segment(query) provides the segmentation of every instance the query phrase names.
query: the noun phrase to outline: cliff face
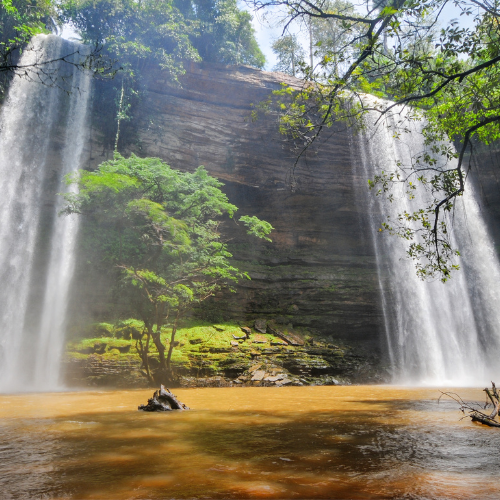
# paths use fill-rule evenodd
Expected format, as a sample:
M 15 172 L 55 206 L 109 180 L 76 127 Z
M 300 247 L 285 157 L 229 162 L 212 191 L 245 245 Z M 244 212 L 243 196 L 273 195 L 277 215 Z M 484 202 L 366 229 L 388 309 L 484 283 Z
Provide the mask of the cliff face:
M 290 190 L 290 176 L 294 158 L 288 142 L 279 134 L 276 115 L 263 115 L 253 123 L 250 117 L 252 106 L 268 98 L 271 91 L 279 88 L 281 82 L 294 80 L 284 75 L 259 71 L 251 68 L 192 64 L 181 81 L 182 87 L 170 87 L 159 74 L 151 73 L 146 82 L 146 92 L 135 118 L 136 137 L 119 148 L 121 153 L 160 157 L 177 169 L 192 170 L 202 164 L 225 184 L 224 190 L 231 201 L 240 208 L 239 215 L 255 215 L 273 224 L 272 243 L 264 243 L 246 236 L 243 228 L 229 220 L 225 225 L 225 233 L 231 238 L 235 259 L 242 269 L 248 270 L 252 280 L 241 282 L 236 294 L 223 294 L 209 305 L 210 313 L 249 320 L 261 317 L 296 326 L 309 327 L 324 337 L 342 341 L 372 352 L 379 350 L 382 327 L 382 313 L 378 303 L 378 284 L 374 257 L 367 233 L 363 228 L 362 208 L 357 205 L 356 190 L 365 188 L 368 180 L 356 177 L 351 151 L 351 137 L 347 131 L 325 132 L 320 144 L 303 158 L 295 171 L 296 190 Z M 94 130 L 88 166 L 93 168 L 112 154 L 104 149 L 98 135 Z M 97 312 L 99 304 L 96 299 L 94 306 Z

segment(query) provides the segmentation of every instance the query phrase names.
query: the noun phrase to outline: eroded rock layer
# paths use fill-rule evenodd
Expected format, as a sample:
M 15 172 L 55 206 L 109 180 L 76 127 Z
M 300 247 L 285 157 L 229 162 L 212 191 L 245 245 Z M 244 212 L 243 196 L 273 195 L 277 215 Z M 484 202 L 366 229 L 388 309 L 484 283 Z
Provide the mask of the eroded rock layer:
M 120 141 L 120 153 L 160 157 L 176 169 L 192 170 L 201 165 L 226 184 L 223 189 L 231 201 L 240 208 L 239 215 L 255 215 L 273 224 L 272 244 L 247 237 L 242 227 L 233 221 L 226 221 L 224 230 L 231 243 L 236 263 L 249 272 L 252 281 L 241 281 L 236 294 L 223 293 L 204 308 L 211 321 L 228 318 L 252 321 L 257 318 L 273 319 L 278 323 L 308 328 L 327 342 L 342 342 L 361 352 L 383 356 L 382 312 L 379 303 L 376 265 L 368 234 L 363 227 L 363 209 L 356 201 L 356 190 L 365 189 L 368 181 L 355 175 L 351 134 L 346 130 L 327 131 L 318 145 L 303 156 L 294 173 L 294 190 L 291 173 L 294 157 L 290 143 L 279 134 L 276 114 L 262 114 L 253 122 L 250 115 L 255 105 L 268 98 L 271 92 L 279 88 L 282 81 L 294 81 L 285 75 L 264 72 L 250 68 L 191 64 L 181 81 L 182 87 L 170 86 L 160 73 L 150 72 L 146 82 L 146 92 L 134 117 L 134 131 Z M 105 283 L 84 273 L 79 278 L 81 296 L 75 301 L 79 304 L 90 302 L 89 315 L 103 318 L 109 306 Z M 113 155 L 107 139 L 94 126 L 86 168 L 93 168 Z

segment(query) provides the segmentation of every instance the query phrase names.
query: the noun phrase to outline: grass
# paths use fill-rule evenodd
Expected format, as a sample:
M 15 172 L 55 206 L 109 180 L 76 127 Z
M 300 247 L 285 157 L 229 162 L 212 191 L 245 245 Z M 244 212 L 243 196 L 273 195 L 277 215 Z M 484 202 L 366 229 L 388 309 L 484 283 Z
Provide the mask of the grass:
M 174 366 L 188 368 L 199 367 L 201 362 L 204 367 L 216 372 L 220 367 L 234 364 L 251 362 L 251 355 L 255 353 L 256 347 L 261 348 L 270 347 L 272 341 L 281 341 L 276 337 L 270 334 L 252 333 L 247 340 L 239 342 L 239 350 L 233 351 L 231 343 L 235 341 L 235 337 L 241 337 L 245 335 L 238 324 L 233 322 L 227 322 L 211 324 L 203 321 L 191 320 L 177 330 L 175 338 L 176 345 L 173 350 L 172 359 Z M 98 323 L 90 325 L 84 331 L 85 337 L 67 342 L 66 350 L 67 356 L 77 359 L 84 359 L 90 355 L 98 354 L 106 358 L 123 358 L 138 357 L 135 347 L 137 341 L 130 337 L 134 330 L 139 333 L 143 331 L 143 325 L 141 321 L 132 318 L 115 323 Z M 163 326 L 161 334 L 162 343 L 168 347 L 171 334 L 171 328 Z M 157 355 L 157 349 L 151 340 L 150 351 L 151 356 Z M 253 344 L 253 340 L 264 341 L 265 343 Z M 123 351 L 129 346 L 128 353 Z

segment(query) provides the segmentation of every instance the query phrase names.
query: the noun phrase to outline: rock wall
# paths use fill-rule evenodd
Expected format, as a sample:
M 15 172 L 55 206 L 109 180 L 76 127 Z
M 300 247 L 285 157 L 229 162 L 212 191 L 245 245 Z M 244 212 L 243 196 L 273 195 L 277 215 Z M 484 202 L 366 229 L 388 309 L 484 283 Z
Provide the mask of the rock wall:
M 379 304 L 377 276 L 374 255 L 366 232 L 363 228 L 363 209 L 356 201 L 356 190 L 368 183 L 354 174 L 351 136 L 344 130 L 328 131 L 314 150 L 308 151 L 295 170 L 296 190 L 290 190 L 290 175 L 294 157 L 289 144 L 278 131 L 276 114 L 261 115 L 255 122 L 250 117 L 254 105 L 264 100 L 284 81 L 300 84 L 299 81 L 282 74 L 264 72 L 246 67 L 191 64 L 181 81 L 182 87 L 171 87 L 159 73 L 150 72 L 145 83 L 146 91 L 134 118 L 135 133 L 120 141 L 120 153 L 161 157 L 174 168 L 192 170 L 201 165 L 226 184 L 224 189 L 230 200 L 240 208 L 239 215 L 255 215 L 273 224 L 272 244 L 247 237 L 242 227 L 230 220 L 225 225 L 225 232 L 231 238 L 235 261 L 253 278 L 240 283 L 236 294 L 223 294 L 209 305 L 209 313 L 226 317 L 250 320 L 260 317 L 309 328 L 328 340 L 347 344 L 382 354 L 382 313 Z M 107 299 L 104 285 L 100 287 L 99 278 L 80 275 L 80 288 L 90 290 L 85 297 L 78 297 L 77 304 L 90 302 L 90 314 L 103 316 Z M 88 168 L 94 168 L 112 154 L 102 133 L 94 128 L 88 153 Z M 94 108 L 94 117 L 101 111 Z

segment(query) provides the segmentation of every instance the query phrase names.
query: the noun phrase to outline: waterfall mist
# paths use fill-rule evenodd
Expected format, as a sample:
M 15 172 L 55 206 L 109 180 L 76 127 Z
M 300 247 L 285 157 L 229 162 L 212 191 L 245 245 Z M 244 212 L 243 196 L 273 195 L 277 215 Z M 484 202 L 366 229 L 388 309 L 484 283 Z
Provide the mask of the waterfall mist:
M 74 251 L 77 229 L 76 217 L 58 217 L 63 202 L 57 194 L 66 189 L 63 183 L 64 175 L 79 168 L 86 136 L 87 105 L 89 101 L 91 74 L 65 62 L 55 61 L 30 74 L 30 78 L 15 78 L 11 84 L 7 100 L 2 107 L 0 121 L 0 274 L 0 391 L 57 389 L 59 385 L 60 358 L 62 353 L 69 288 L 74 266 Z M 75 52 L 79 46 L 52 35 L 39 35 L 32 40 L 31 45 L 23 54 L 19 64 L 27 67 L 38 61 L 50 61 L 74 53 L 72 62 L 78 63 L 82 55 Z
M 378 231 L 387 215 L 396 220 L 398 214 L 428 205 L 428 194 L 419 188 L 413 200 L 409 201 L 404 184 L 393 186 L 394 201 L 390 202 L 386 196 L 364 190 L 361 198 L 369 207 L 369 227 L 376 254 L 386 333 L 388 354 L 394 383 L 425 384 L 446 386 L 483 385 L 491 380 L 498 380 L 500 373 L 497 360 L 500 352 L 500 268 L 496 252 L 477 202 L 473 182 L 468 180 L 465 194 L 458 199 L 450 226 L 452 230 L 452 245 L 462 253 L 458 260 L 461 270 L 452 272 L 452 279 L 445 283 L 421 281 L 417 276 L 413 262 L 406 256 L 408 242 L 399 237 Z M 368 128 L 354 144 L 360 149 L 359 175 L 366 180 L 383 171 L 388 172 L 394 171 L 398 160 L 408 167 L 414 157 L 425 150 L 421 122 L 408 121 L 405 109 L 399 108 L 396 113 L 376 123 L 380 115 L 376 112 L 368 116 Z M 405 128 L 395 122 L 404 121 Z M 400 134 L 399 138 L 394 137 L 396 129 Z

